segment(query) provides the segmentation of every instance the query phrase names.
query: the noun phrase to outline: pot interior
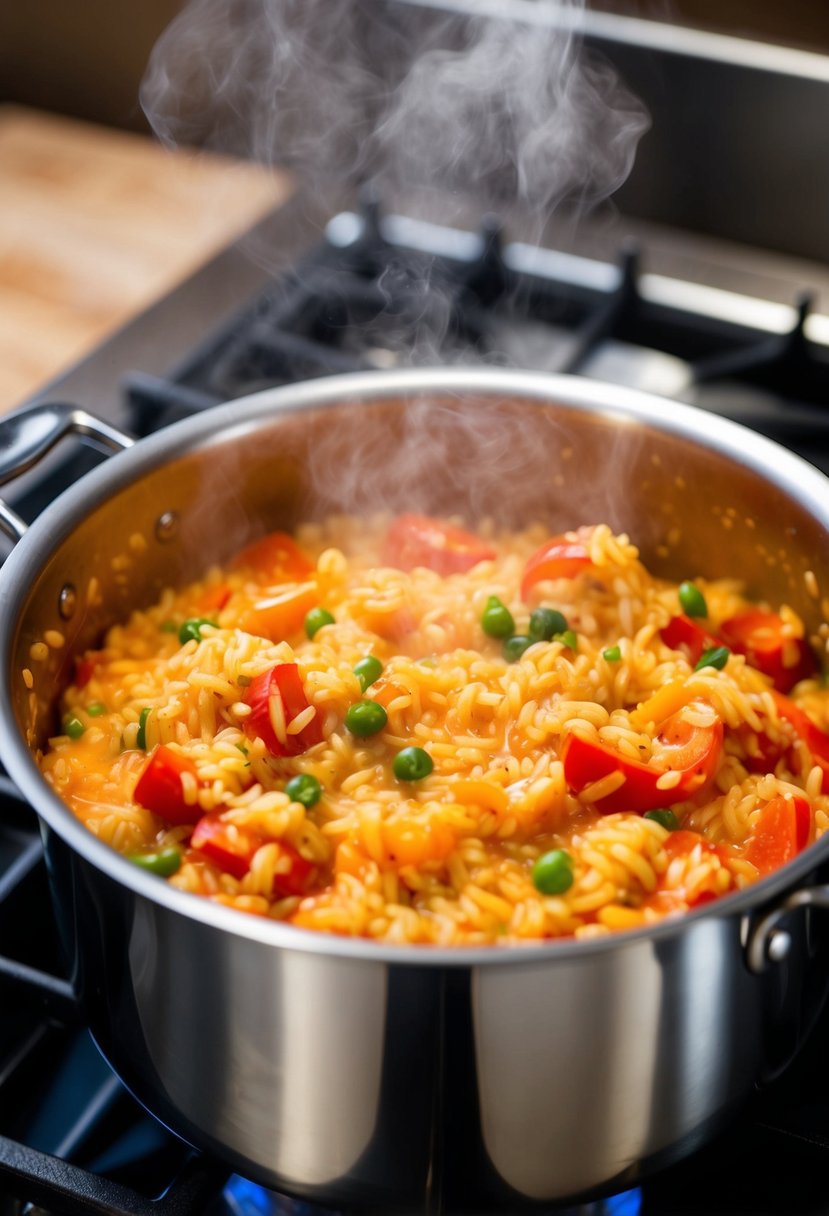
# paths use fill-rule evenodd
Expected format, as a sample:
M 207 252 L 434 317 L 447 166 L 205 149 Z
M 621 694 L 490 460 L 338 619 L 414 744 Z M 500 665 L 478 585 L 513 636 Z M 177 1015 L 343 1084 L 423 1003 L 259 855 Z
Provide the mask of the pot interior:
M 666 413 L 666 429 L 649 417 L 515 392 L 435 390 L 370 398 L 354 394 L 293 410 L 284 389 L 271 409 L 263 396 L 253 410 L 240 401 L 216 414 L 224 425 L 211 425 L 207 417 L 155 439 L 148 458 L 137 448 L 118 459 L 122 472 L 110 486 L 117 466 L 99 470 L 47 512 L 42 527 L 25 542 L 29 555 L 12 610 L 17 614 L 10 675 L 16 715 L 31 748 L 41 747 L 54 725 L 56 700 L 72 673 L 72 656 L 97 643 L 107 626 L 154 601 L 164 587 L 194 578 L 262 533 L 340 512 L 361 515 L 407 511 L 460 516 L 471 528 L 488 516 L 501 528 L 543 521 L 552 533 L 600 521 L 629 534 L 651 570 L 670 579 L 728 577 L 743 581 L 750 598 L 792 605 L 815 635 L 824 616 L 819 589 L 827 580 L 827 517 L 814 495 L 798 489 L 798 462 L 781 452 L 784 475 L 775 468 L 774 447 L 760 440 L 760 454 L 744 460 L 739 431 L 711 438 L 704 414 L 680 409 L 684 422 L 676 429 Z M 75 610 L 67 621 L 65 590 L 68 584 L 75 590 Z

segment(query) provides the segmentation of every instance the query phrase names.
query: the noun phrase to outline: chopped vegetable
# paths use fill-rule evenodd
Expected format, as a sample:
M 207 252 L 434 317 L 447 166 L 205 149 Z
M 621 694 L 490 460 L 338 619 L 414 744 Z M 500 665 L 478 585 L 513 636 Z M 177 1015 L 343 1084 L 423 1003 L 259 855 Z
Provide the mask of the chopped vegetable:
M 533 641 L 551 641 L 556 634 L 564 633 L 568 628 L 568 623 L 565 616 L 558 610 L 545 607 L 538 607 L 531 613 L 529 621 L 528 634 Z
M 356 664 L 353 670 L 359 681 L 363 693 L 379 678 L 383 671 L 383 663 L 373 655 L 367 655 Z
M 202 813 L 197 804 L 188 802 L 185 797 L 182 779 L 187 773 L 194 781 L 198 781 L 196 766 L 190 759 L 164 745 L 159 745 L 152 752 L 135 786 L 134 798 L 137 803 L 175 825 L 194 823 Z
M 263 581 L 284 582 L 301 582 L 306 580 L 313 570 L 312 564 L 288 533 L 277 531 L 265 536 L 243 549 L 234 559 L 231 564 L 232 569 L 250 571 L 254 576 Z
M 182 855 L 179 848 L 171 846 L 161 850 L 128 854 L 128 859 L 141 868 L 164 878 L 170 877 L 180 869 L 182 862 Z
M 566 782 L 574 793 L 579 794 L 604 778 L 615 776 L 621 779 L 608 792 L 590 800 L 602 814 L 626 811 L 637 813 L 662 808 L 669 793 L 671 801 L 678 802 L 696 793 L 708 783 L 715 772 L 722 748 L 723 724 L 719 717 L 711 714 L 706 702 L 692 701 L 688 707 L 695 718 L 704 713 L 712 719 L 708 725 L 702 726 L 688 719 L 685 707 L 667 720 L 654 740 L 650 762 L 646 763 L 625 757 L 611 745 L 570 732 L 565 739 L 561 754 Z M 667 788 L 657 784 L 668 772 L 680 774 L 676 783 Z
M 808 843 L 811 832 L 811 805 L 805 797 L 782 795 L 771 799 L 761 811 L 745 852 L 745 859 L 757 868 L 761 876 L 772 873 L 794 858 Z
M 805 639 L 787 636 L 783 619 L 779 614 L 758 609 L 750 609 L 723 622 L 719 630 L 722 639 L 734 652 L 744 655 L 749 664 L 771 678 L 776 689 L 786 694 L 798 682 L 813 675 L 816 668 L 814 657 Z
M 317 606 L 308 611 L 305 617 L 304 625 L 306 634 L 309 639 L 313 639 L 317 632 L 325 626 L 335 623 L 335 618 L 330 612 L 321 607 Z
M 812 762 L 822 769 L 822 793 L 829 793 L 829 736 L 810 719 L 808 715 L 783 694 L 775 692 L 773 696 L 778 716 L 790 725 L 794 732 L 805 744 L 811 754 Z M 773 766 L 773 760 L 768 766 Z
M 698 671 L 708 667 L 712 667 L 718 670 L 724 669 L 730 656 L 730 650 L 725 646 L 718 646 L 704 651 L 695 665 L 694 670 Z
M 311 716 L 307 712 L 310 706 L 296 663 L 282 663 L 273 667 L 253 679 L 244 694 L 244 703 L 250 706 L 252 711 L 243 724 L 244 731 L 251 738 L 261 738 L 270 754 L 276 756 L 288 756 L 301 754 L 322 741 L 322 729 L 319 713 L 315 710 Z M 293 722 L 302 715 L 308 720 L 299 730 L 291 729 Z
M 669 832 L 673 832 L 679 829 L 679 821 L 674 812 L 670 809 L 661 808 L 645 812 L 643 818 L 654 821 L 664 828 Z
M 390 526 L 386 541 L 385 558 L 388 564 L 406 571 L 425 566 L 442 576 L 468 571 L 480 562 L 495 559 L 496 551 L 475 534 L 431 517 L 409 513 L 399 516 Z
M 481 617 L 481 624 L 484 632 L 489 636 L 495 638 L 503 638 L 514 634 L 515 624 L 512 614 L 498 596 L 489 596 L 484 610 Z
M 602 653 L 602 657 L 608 662 L 615 663 L 621 661 L 621 649 L 619 645 L 615 645 L 610 647 L 605 648 Z
M 708 609 L 704 595 L 693 582 L 685 581 L 679 585 L 678 594 L 679 603 L 684 613 L 691 618 L 704 618 L 708 616 Z
M 572 578 L 588 569 L 592 564 L 588 550 L 581 541 L 571 541 L 562 536 L 556 536 L 545 542 L 526 562 L 521 584 L 521 597 L 525 602 L 536 584 L 542 581 L 560 578 Z
M 691 664 L 695 664 L 705 650 L 714 648 L 720 645 L 720 640 L 686 615 L 679 615 L 672 618 L 660 632 L 660 636 L 666 645 L 685 654 Z
M 216 627 L 218 622 L 204 618 L 190 618 L 182 623 L 178 631 L 178 638 L 181 645 L 185 644 L 191 640 L 200 641 L 202 637 L 201 631 L 202 627 L 206 625 Z
M 403 748 L 395 757 L 393 763 L 394 774 L 397 779 L 403 781 L 418 781 L 428 776 L 433 770 L 433 761 L 429 753 L 422 748 L 414 746 Z
M 264 838 L 249 830 L 224 821 L 219 812 L 203 815 L 196 824 L 191 839 L 191 847 L 203 854 L 237 879 L 243 878 L 248 872 L 257 851 L 265 843 Z
M 345 714 L 345 727 L 354 735 L 360 737 L 369 737 L 379 732 L 386 726 L 388 718 L 386 711 L 382 705 L 375 701 L 363 700 L 352 704 Z
M 577 648 L 578 643 L 576 633 L 572 630 L 568 629 L 562 633 L 555 635 L 554 640 L 558 641 L 568 648 L 575 651 Z
M 198 607 L 204 612 L 220 612 L 226 605 L 231 597 L 232 592 L 230 587 L 225 584 L 217 584 L 206 589 L 199 598 Z
M 97 717 L 106 713 L 106 706 L 100 702 L 94 702 L 85 707 L 87 714 L 91 717 Z
M 62 730 L 65 735 L 72 739 L 78 739 L 84 734 L 86 727 L 82 720 L 76 714 L 69 714 L 64 719 L 62 725 Z
M 322 788 L 318 779 L 310 774 L 298 774 L 288 781 L 285 787 L 285 792 L 292 801 L 299 803 L 309 809 L 321 800 Z
M 255 601 L 240 617 L 239 626 L 246 632 L 275 641 L 280 641 L 290 637 L 303 627 L 307 613 L 316 606 L 319 596 L 319 591 L 315 582 L 288 585 L 277 593 Z
M 145 707 L 140 711 L 138 729 L 136 737 L 136 747 L 141 750 L 146 750 L 146 725 L 150 712 L 150 707 Z
M 533 639 L 525 635 L 515 635 L 504 640 L 502 648 L 502 652 L 505 659 L 509 662 L 514 662 L 521 658 L 524 653 L 533 643 Z
M 535 863 L 532 870 L 532 880 L 534 885 L 539 892 L 546 895 L 555 895 L 564 893 L 571 887 L 574 879 L 573 872 L 573 862 L 569 853 L 563 849 L 555 849 L 544 854 Z

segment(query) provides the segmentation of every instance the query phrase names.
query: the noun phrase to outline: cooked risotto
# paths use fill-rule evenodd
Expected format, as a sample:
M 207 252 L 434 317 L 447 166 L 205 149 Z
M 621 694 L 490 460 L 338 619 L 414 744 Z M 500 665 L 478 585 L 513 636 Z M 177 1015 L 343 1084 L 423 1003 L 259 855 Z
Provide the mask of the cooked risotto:
M 100 648 L 79 658 L 62 706 L 62 728 L 40 760 L 47 779 L 94 835 L 183 891 L 304 928 L 404 943 L 473 944 L 594 936 L 650 924 L 740 889 L 781 867 L 827 828 L 829 810 L 829 707 L 801 621 L 787 606 L 748 604 L 735 583 L 697 580 L 675 585 L 651 577 L 630 540 L 601 524 L 553 537 L 538 526 L 517 534 L 486 528 L 476 535 L 450 523 L 408 514 L 391 521 L 338 518 L 263 537 L 229 563 L 109 630 Z

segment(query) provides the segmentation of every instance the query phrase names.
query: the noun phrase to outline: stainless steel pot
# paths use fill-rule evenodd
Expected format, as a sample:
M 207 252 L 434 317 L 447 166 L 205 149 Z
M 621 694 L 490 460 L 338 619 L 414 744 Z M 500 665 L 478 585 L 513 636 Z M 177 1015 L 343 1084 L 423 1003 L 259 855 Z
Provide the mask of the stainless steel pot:
M 829 587 L 829 486 L 819 473 L 761 437 L 686 407 L 583 381 L 491 370 L 434 370 L 344 377 L 271 391 L 208 412 L 123 451 L 66 493 L 22 536 L 1 575 L 2 759 L 41 817 L 57 911 L 84 1010 L 104 1054 L 142 1102 L 177 1133 L 266 1185 L 331 1205 L 483 1211 L 543 1203 L 632 1183 L 641 1173 L 688 1152 L 724 1122 L 755 1085 L 785 1065 L 815 1016 L 829 982 L 825 917 L 829 888 L 817 884 L 829 850 L 827 838 L 764 882 L 676 921 L 598 941 L 565 941 L 505 950 L 396 948 L 299 931 L 186 896 L 115 855 L 82 827 L 44 784 L 31 753 L 48 734 L 70 655 L 94 642 L 106 625 L 268 529 L 334 510 L 410 509 L 495 515 L 508 524 L 541 517 L 555 529 L 603 519 L 634 536 L 652 568 L 671 577 L 736 575 L 756 595 L 789 602 L 816 628 L 821 604 L 806 592 L 805 571 Z M 69 431 L 82 431 L 104 446 L 118 446 L 119 436 L 78 411 L 39 408 L 0 425 L 4 481 Z M 31 647 L 55 628 L 67 641 L 38 661 Z M 5 508 L 6 530 L 22 533 L 23 525 Z

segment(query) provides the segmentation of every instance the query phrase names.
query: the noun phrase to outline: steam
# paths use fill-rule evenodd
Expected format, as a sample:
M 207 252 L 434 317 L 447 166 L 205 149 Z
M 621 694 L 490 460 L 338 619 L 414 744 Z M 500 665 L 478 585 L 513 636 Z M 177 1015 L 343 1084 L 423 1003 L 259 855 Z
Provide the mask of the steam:
M 551 19 L 526 25 L 503 17 L 445 16 L 401 0 L 191 0 L 155 46 L 142 87 L 141 102 L 152 126 L 164 143 L 200 146 L 294 169 L 317 195 L 344 184 L 373 184 L 383 193 L 389 186 L 471 196 L 484 210 L 517 203 L 545 218 L 565 201 L 582 213 L 608 197 L 626 178 L 648 119 L 643 107 L 606 63 L 586 50 L 577 31 L 585 0 L 537 0 L 533 8 Z

